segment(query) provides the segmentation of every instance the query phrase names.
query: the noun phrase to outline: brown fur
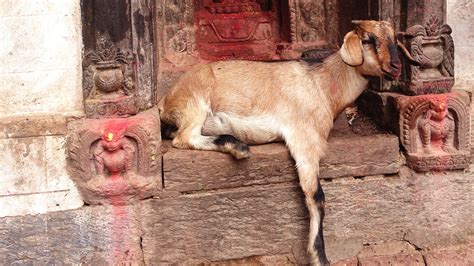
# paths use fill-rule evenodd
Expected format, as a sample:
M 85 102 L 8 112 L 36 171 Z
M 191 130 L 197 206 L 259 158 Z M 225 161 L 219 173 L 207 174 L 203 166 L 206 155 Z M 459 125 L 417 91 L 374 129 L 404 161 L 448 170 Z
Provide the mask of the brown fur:
M 306 198 L 306 202 L 311 218 L 308 250 L 314 264 L 327 264 L 322 236 L 321 223 L 324 213 L 324 196 L 318 182 L 319 160 L 325 153 L 328 135 L 333 125 L 333 121 L 341 111 L 356 99 L 366 87 L 368 82 L 364 76 L 385 76 L 395 79 L 400 73 L 400 62 L 398 56 L 394 56 L 393 50 L 397 43 L 393 29 L 387 22 L 365 21 L 355 21 L 355 30 L 348 33 L 340 52 L 333 54 L 319 66 L 314 67 L 304 62 L 285 62 L 271 63 L 244 61 L 234 61 L 218 62 L 197 66 L 185 74 L 159 103 L 161 119 L 168 124 L 174 124 L 178 129 L 172 143 L 176 148 L 185 148 L 224 151 L 236 155 L 228 150 L 236 145 L 219 146 L 215 144 L 219 135 L 230 135 L 247 144 L 258 144 L 281 140 L 285 141 L 296 163 L 301 186 Z M 315 199 L 318 189 L 322 195 Z M 374 39 L 374 44 L 366 42 Z M 247 156 L 240 154 L 239 159 Z

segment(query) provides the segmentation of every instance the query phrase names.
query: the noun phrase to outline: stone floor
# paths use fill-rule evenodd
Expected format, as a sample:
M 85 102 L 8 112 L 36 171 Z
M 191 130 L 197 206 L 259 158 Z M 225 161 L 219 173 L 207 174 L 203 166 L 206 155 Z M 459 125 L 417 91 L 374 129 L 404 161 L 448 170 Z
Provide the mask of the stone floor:
M 427 250 L 421 250 L 413 245 L 406 241 L 402 241 L 365 246 L 363 250 L 355 257 L 331 263 L 334 266 L 351 266 L 394 265 L 440 265 L 454 265 L 458 266 L 469 265 L 474 265 L 474 236 L 471 236 L 466 243 L 450 247 Z M 299 265 L 292 259 L 293 255 L 281 255 L 279 256 L 265 256 L 251 257 L 243 259 L 210 263 L 201 265 L 225 266 L 230 265 Z

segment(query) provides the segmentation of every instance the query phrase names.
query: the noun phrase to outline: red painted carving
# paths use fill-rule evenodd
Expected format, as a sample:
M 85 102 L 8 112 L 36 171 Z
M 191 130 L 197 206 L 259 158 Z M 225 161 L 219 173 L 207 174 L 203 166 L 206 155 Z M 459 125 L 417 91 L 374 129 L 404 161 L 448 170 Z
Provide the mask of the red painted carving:
M 229 58 L 237 58 L 269 60 L 276 56 L 277 44 L 281 41 L 279 31 L 279 22 L 278 5 L 277 1 L 262 0 L 258 1 L 254 0 L 204 0 L 201 5 L 197 7 L 195 14 L 195 22 L 197 26 L 196 37 L 196 48 L 199 52 L 200 57 L 206 60 L 217 60 Z
M 85 201 L 90 204 L 106 204 L 119 205 L 154 196 L 161 188 L 161 181 L 159 177 L 161 166 L 159 146 L 161 142 L 159 117 L 157 109 L 150 109 L 134 116 L 127 118 L 101 119 L 85 119 L 73 121 L 68 124 L 68 169 L 71 177 L 75 182 Z
M 470 155 L 469 150 L 469 131 L 468 127 L 469 115 L 469 107 L 470 99 L 466 92 L 460 91 L 444 94 L 435 94 L 412 96 L 398 95 L 396 99 L 397 107 L 400 113 L 400 138 L 407 155 L 407 164 L 414 169 L 420 171 L 462 169 L 468 167 Z

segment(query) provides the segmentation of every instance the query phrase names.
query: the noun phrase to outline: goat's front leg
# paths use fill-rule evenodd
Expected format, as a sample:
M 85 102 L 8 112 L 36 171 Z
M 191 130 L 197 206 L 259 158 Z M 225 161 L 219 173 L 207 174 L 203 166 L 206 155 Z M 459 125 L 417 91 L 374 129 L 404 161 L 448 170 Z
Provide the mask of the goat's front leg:
M 325 198 L 324 193 L 319 181 L 319 160 L 324 152 L 326 142 L 323 138 L 314 137 L 305 139 L 300 137 L 300 139 L 291 139 L 286 141 L 292 155 L 295 160 L 301 187 L 305 195 L 305 200 L 310 216 L 310 229 L 307 249 L 314 265 L 329 265 L 325 252 L 325 248 L 323 234 L 323 221 L 325 213 L 324 206 Z

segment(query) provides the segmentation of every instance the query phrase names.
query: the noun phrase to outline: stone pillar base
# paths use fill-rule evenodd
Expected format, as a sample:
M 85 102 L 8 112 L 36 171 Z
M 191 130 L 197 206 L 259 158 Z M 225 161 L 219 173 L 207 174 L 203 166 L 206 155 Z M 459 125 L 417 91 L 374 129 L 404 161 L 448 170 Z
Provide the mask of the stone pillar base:
M 79 189 L 85 202 L 91 204 L 102 204 L 123 205 L 133 201 L 152 197 L 162 188 L 161 171 L 161 160 L 160 147 L 161 143 L 160 122 L 158 115 L 158 110 L 154 108 L 129 118 L 101 119 L 85 119 L 74 121 L 68 124 L 68 138 L 67 142 L 68 162 L 68 170 Z
M 407 165 L 418 171 L 443 170 L 464 169 L 469 167 L 470 154 L 469 145 L 469 112 L 470 98 L 467 92 L 459 90 L 455 90 L 451 93 L 408 96 L 399 93 L 366 91 L 358 101 L 362 108 L 374 117 L 377 122 L 395 132 L 399 137 L 407 159 Z

